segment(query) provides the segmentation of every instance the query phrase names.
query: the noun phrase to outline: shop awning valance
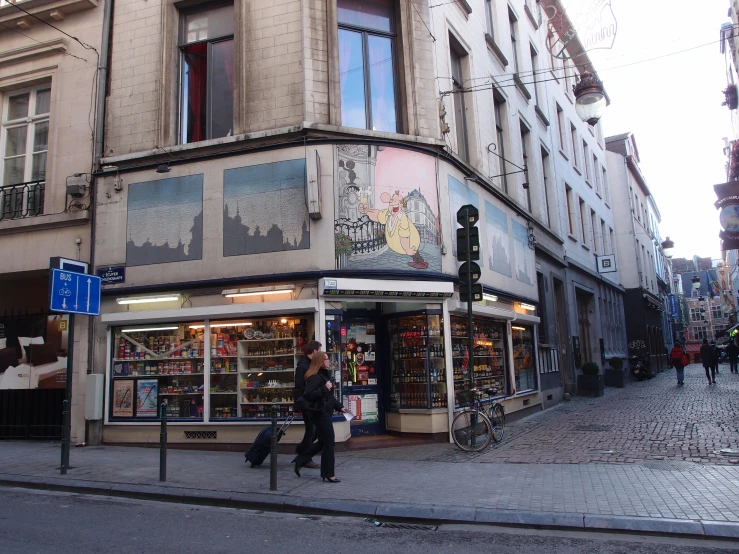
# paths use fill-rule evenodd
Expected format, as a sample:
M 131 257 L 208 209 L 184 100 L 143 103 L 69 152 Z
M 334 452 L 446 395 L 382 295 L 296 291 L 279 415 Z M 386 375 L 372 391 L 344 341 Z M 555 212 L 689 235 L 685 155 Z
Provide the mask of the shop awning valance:
M 385 298 L 394 298 L 407 300 L 435 298 L 439 299 L 450 298 L 454 295 L 454 285 L 450 282 L 426 281 L 409 281 L 339 278 L 322 278 L 320 282 L 320 295 L 325 296 L 339 296 Z

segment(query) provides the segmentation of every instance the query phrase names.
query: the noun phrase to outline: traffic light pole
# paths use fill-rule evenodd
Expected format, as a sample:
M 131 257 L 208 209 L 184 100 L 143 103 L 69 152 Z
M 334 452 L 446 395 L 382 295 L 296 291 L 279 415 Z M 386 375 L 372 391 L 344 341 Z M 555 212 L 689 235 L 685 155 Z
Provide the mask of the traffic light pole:
M 467 212 L 467 217 L 465 217 L 466 251 L 466 261 L 470 269 L 467 273 L 467 289 L 469 292 L 467 302 L 467 312 L 468 320 L 467 324 L 468 328 L 467 332 L 468 342 L 468 367 L 470 383 L 470 389 L 473 389 L 475 385 L 474 374 L 474 348 L 473 325 L 473 296 L 472 292 L 473 278 L 473 273 L 471 269 L 472 257 L 471 252 L 470 227 L 470 221 L 469 212 Z

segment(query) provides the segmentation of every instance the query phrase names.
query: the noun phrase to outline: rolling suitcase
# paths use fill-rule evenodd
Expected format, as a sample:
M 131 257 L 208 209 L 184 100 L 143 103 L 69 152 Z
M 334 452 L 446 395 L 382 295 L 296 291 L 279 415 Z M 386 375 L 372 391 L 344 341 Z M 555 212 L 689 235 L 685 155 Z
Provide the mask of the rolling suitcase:
M 253 468 L 261 465 L 270 453 L 272 431 L 271 425 L 262 429 L 251 446 L 247 451 L 245 455 L 245 463 L 249 462 Z M 294 415 L 290 415 L 277 430 L 277 442 L 279 442 L 284 435 L 287 429 L 294 419 Z

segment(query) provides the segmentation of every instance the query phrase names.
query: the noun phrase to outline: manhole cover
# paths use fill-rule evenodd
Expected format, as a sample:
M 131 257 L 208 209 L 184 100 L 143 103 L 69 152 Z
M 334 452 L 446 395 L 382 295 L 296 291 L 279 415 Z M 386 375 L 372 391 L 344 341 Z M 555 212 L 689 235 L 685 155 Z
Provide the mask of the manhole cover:
M 578 431 L 595 432 L 601 432 L 610 431 L 613 426 L 611 425 L 603 425 L 591 424 L 589 425 L 581 425 L 574 428 Z
M 726 456 L 739 456 L 739 449 L 727 448 L 716 451 L 714 451 L 714 453 Z

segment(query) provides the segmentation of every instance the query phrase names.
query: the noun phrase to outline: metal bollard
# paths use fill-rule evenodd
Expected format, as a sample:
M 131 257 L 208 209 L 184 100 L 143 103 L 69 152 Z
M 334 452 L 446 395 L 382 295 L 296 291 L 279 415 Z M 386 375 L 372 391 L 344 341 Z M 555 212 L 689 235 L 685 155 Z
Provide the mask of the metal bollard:
M 277 491 L 277 439 L 278 441 L 277 432 L 277 407 L 273 405 L 272 410 L 271 429 L 270 462 L 270 491 Z
M 167 405 L 164 401 L 161 406 L 161 416 L 160 439 L 160 470 L 159 479 L 162 483 L 166 481 L 167 465 L 167 413 L 166 411 Z

